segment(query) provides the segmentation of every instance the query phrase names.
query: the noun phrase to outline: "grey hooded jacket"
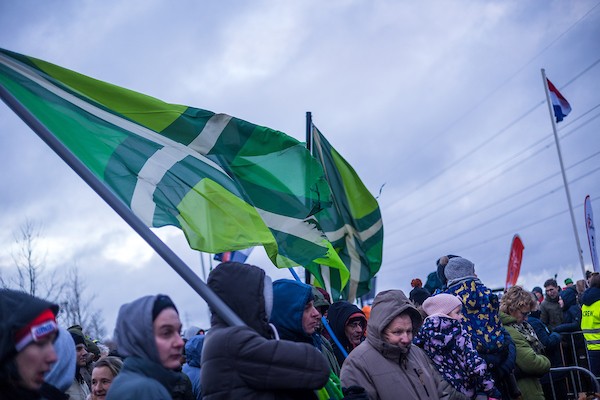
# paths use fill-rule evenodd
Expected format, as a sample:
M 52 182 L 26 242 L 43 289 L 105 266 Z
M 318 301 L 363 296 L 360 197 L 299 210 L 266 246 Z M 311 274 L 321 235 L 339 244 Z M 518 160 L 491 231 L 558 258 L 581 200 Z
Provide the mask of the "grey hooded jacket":
M 154 336 L 152 313 L 152 309 L 157 296 L 145 296 L 122 306 L 119 311 L 114 336 L 118 349 L 119 354 L 126 357 L 121 371 L 114 380 L 107 394 L 107 400 L 126 400 L 130 399 L 159 400 L 172 399 L 171 390 L 181 381 L 182 377 L 178 372 L 162 367 Z
M 420 327 L 422 319 L 419 313 L 402 291 L 398 290 L 387 290 L 379 293 L 374 300 L 369 319 L 367 339 L 353 350 L 345 360 L 341 372 L 341 382 L 344 387 L 355 385 L 364 387 L 370 400 L 394 400 L 400 398 L 407 400 L 414 399 L 468 399 L 463 395 L 456 391 L 449 383 L 445 381 L 433 366 L 427 356 L 422 349 L 412 345 L 406 350 L 398 346 L 390 344 L 384 340 L 384 330 L 396 316 L 406 312 L 411 316 L 414 336 Z

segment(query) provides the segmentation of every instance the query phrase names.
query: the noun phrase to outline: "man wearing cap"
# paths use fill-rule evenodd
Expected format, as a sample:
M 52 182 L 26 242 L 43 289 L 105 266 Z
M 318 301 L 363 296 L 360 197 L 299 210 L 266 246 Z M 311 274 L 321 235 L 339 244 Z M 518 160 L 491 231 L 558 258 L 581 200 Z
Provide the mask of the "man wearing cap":
M 171 399 L 174 390 L 182 384 L 182 374 L 177 371 L 181 368 L 180 359 L 183 349 L 184 343 L 180 335 L 181 325 L 177 309 L 169 297 L 165 295 L 155 295 L 142 297 L 130 303 L 122 305 L 118 314 L 114 335 L 119 354 L 125 357 L 123 368 L 110 387 L 106 399 L 141 399 L 150 400 Z
M 331 305 L 328 312 L 328 321 L 334 334 L 346 353 L 348 354 L 362 342 L 365 338 L 367 324 L 367 320 L 364 312 L 355 305 L 345 301 L 338 301 Z M 336 358 L 341 367 L 346 357 L 346 356 L 336 343 L 332 344 Z
M 58 333 L 58 328 L 55 317 L 58 312 L 58 306 L 25 293 L 8 289 L 0 289 L 0 390 L 1 398 L 7 400 L 27 400 L 40 398 L 40 389 L 44 381 L 44 376 L 51 368 L 52 364 L 56 362 L 57 358 L 53 343 Z

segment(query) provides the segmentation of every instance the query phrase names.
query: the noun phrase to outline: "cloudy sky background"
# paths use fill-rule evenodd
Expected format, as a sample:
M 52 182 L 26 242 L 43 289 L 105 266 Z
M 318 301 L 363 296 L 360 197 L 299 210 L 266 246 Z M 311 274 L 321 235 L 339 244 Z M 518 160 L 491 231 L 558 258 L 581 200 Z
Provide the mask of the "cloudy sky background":
M 511 238 L 518 233 L 526 245 L 519 283 L 530 289 L 557 273 L 559 281 L 569 277 L 579 279 L 582 275 L 541 78 L 541 67 L 569 101 L 574 110 L 558 127 L 586 269 L 592 268 L 583 215 L 583 199 L 589 194 L 600 220 L 600 1 L 378 1 L 176 1 L 18 1 L 0 1 L 0 47 L 49 61 L 85 74 L 171 102 L 220 112 L 280 130 L 304 142 L 306 110 L 313 112 L 313 120 L 335 148 L 351 163 L 373 194 L 379 196 L 385 231 L 383 260 L 377 290 L 398 288 L 409 291 L 411 278 L 424 278 L 435 269 L 435 259 L 444 254 L 459 254 L 475 262 L 478 276 L 490 287 L 504 286 Z M 119 306 L 140 296 L 158 293 L 170 294 L 180 309 L 184 325 L 209 326 L 206 303 L 175 273 L 5 105 L 0 105 L 0 272 L 4 277 L 12 272 L 13 233 L 28 219 L 44 225 L 42 248 L 49 269 L 78 267 L 95 299 L 94 305 L 103 311 L 107 329 L 111 334 Z M 180 230 L 164 228 L 154 231 L 202 277 L 199 254 L 189 249 Z M 288 271 L 276 270 L 260 248 L 247 261 L 265 268 L 273 278 L 291 277 Z

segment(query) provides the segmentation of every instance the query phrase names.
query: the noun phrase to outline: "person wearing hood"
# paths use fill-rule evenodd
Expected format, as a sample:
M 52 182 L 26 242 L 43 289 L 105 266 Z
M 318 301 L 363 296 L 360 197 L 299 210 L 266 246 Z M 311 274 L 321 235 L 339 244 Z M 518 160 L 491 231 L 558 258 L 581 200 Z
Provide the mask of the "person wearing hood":
M 117 318 L 114 336 L 119 354 L 126 358 L 120 373 L 114 380 L 108 391 L 107 400 L 128 399 L 163 400 L 172 398 L 172 393 L 177 386 L 181 384 L 183 378 L 179 370 L 181 366 L 180 359 L 183 349 L 183 341 L 180 335 L 181 323 L 177 309 L 169 297 L 165 295 L 152 295 L 143 297 L 121 306 Z
M 69 397 L 66 392 L 72 384 L 76 369 L 76 354 L 74 341 L 67 329 L 59 326 L 59 333 L 54 345 L 57 356 L 57 360 L 52 367 L 50 371 L 46 374 L 44 383 L 42 385 L 41 390 L 42 398 L 46 400 L 67 400 Z
M 199 400 L 202 398 L 201 391 L 201 356 L 205 335 L 196 335 L 189 338 L 186 342 L 185 346 L 186 362 L 182 367 L 183 372 L 189 377 L 192 385 L 192 390 L 196 399 Z
M 348 354 L 365 339 L 367 324 L 367 320 L 364 312 L 355 305 L 345 301 L 339 301 L 332 304 L 329 309 L 327 319 L 333 333 L 347 354 Z M 342 366 L 346 356 L 336 343 L 332 343 L 333 350 L 339 365 Z
M 344 386 L 356 385 L 365 388 L 370 399 L 388 400 L 403 399 L 469 399 L 465 395 L 455 390 L 447 381 L 443 380 L 423 350 L 411 344 L 413 337 L 418 331 L 422 322 L 421 315 L 401 290 L 387 290 L 377 294 L 373 302 L 366 339 L 348 355 L 341 369 L 341 381 Z
M 590 369 L 594 376 L 600 376 L 600 275 L 596 274 L 591 276 L 590 281 L 590 287 L 584 293 L 581 298 L 582 304 L 582 313 L 581 326 L 587 345 Z
M 0 392 L 2 400 L 28 400 L 41 398 L 40 390 L 45 378 L 45 374 L 50 371 L 52 366 L 57 360 L 57 356 L 54 346 L 54 342 L 59 332 L 55 317 L 58 312 L 58 306 L 49 302 L 22 292 L 9 289 L 0 289 Z
M 553 331 L 558 333 L 575 332 L 580 330 L 582 312 L 580 306 L 577 301 L 577 289 L 572 285 L 562 290 L 559 295 L 562 301 L 561 307 L 563 312 L 562 323 L 554 328 Z
M 320 327 L 321 312 L 316 307 L 315 302 L 322 306 L 323 295 L 311 286 L 298 281 L 287 279 L 281 279 L 273 282 L 273 308 L 270 320 L 277 329 L 281 339 L 312 344 L 320 351 L 327 360 L 333 372 L 339 375 L 340 367 L 333 353 L 329 353 L 327 348 L 324 344 L 325 339 L 317 332 Z
M 301 343 L 278 339 L 276 331 L 268 322 L 273 306 L 273 288 L 271 280 L 260 267 L 236 262 L 224 262 L 215 267 L 208 276 L 207 285 L 247 325 L 241 326 L 230 326 L 212 309 L 211 327 L 206 335 L 203 346 L 201 376 L 203 400 L 234 399 L 282 399 L 308 399 L 315 398 L 314 391 L 322 388 L 329 380 L 329 367 L 327 361 L 319 351 L 310 343 Z

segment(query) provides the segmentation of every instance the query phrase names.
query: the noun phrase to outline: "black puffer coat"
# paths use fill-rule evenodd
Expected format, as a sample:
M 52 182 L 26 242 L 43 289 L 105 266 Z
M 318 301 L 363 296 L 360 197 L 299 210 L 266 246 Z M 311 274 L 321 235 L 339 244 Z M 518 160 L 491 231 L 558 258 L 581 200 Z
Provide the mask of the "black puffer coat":
M 219 264 L 211 273 L 208 279 L 208 285 L 248 326 L 230 327 L 214 311 L 211 318 L 211 328 L 207 334 L 203 345 L 201 377 L 203 400 L 232 399 L 309 399 L 314 398 L 313 390 L 323 388 L 329 377 L 329 367 L 327 361 L 317 349 L 310 344 L 272 339 L 272 331 L 268 323 L 264 295 L 265 273 L 262 269 L 251 265 L 232 262 Z

